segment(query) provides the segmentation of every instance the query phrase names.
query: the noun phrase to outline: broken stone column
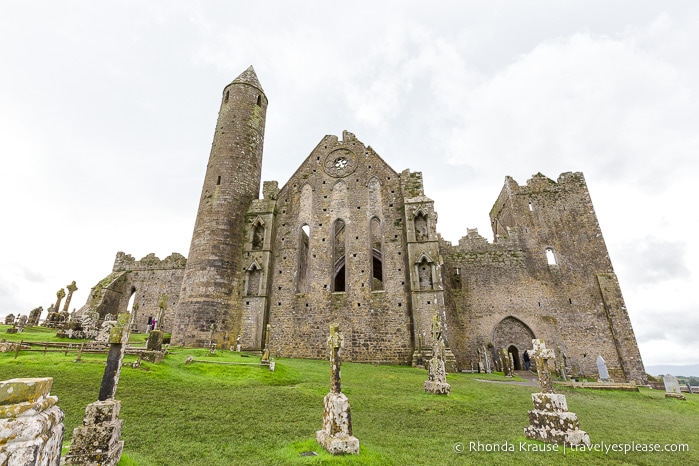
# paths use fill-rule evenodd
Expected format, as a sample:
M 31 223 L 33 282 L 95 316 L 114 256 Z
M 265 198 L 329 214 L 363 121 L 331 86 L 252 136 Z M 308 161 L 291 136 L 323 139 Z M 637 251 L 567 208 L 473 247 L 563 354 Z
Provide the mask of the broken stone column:
M 122 421 L 118 417 L 120 410 L 120 401 L 114 399 L 125 349 L 129 336 L 132 323 L 129 313 L 121 313 L 117 319 L 117 325 L 111 329 L 110 338 L 110 347 L 107 362 L 100 389 L 98 401 L 92 403 L 87 406 L 82 426 L 75 428 L 69 453 L 64 457 L 64 464 L 71 465 L 87 465 L 92 464 L 104 466 L 112 466 L 118 463 L 125 443 L 120 440 Z
M 352 426 L 349 400 L 341 391 L 341 377 L 340 368 L 341 364 L 340 351 L 344 344 L 344 340 L 337 324 L 331 324 L 328 344 L 330 351 L 331 373 L 331 381 L 330 392 L 325 396 L 322 429 L 316 432 L 317 442 L 333 455 L 348 453 L 353 454 L 359 454 L 359 440 L 352 435 Z
M 429 363 L 429 368 L 428 379 L 424 383 L 424 390 L 429 393 L 450 395 L 450 385 L 446 382 L 445 353 L 445 346 L 442 335 L 440 322 L 436 313 L 433 322 L 433 342 L 432 357 Z
M 587 433 L 579 429 L 578 420 L 576 414 L 568 411 L 565 395 L 554 393 L 548 362 L 554 358 L 554 350 L 546 348 L 543 340 L 535 339 L 532 341 L 534 349 L 529 354 L 535 359 L 539 381 L 541 385 L 541 392 L 531 394 L 535 410 L 529 411 L 530 425 L 524 429 L 525 436 L 530 439 L 544 442 L 571 446 L 590 445 L 590 440 Z
M 59 466 L 61 449 L 64 432 L 64 412 L 56 405 L 57 397 L 49 395 L 53 378 L 17 378 L 0 382 L 0 465 L 39 466 Z

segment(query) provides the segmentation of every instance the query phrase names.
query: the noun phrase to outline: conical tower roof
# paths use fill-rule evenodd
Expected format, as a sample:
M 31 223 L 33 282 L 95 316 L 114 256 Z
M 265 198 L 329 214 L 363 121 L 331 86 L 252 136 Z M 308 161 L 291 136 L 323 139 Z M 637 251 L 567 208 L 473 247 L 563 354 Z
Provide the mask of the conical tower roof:
M 252 65 L 251 65 L 235 79 L 233 80 L 231 84 L 247 84 L 257 88 L 264 93 L 260 83 L 254 69 Z

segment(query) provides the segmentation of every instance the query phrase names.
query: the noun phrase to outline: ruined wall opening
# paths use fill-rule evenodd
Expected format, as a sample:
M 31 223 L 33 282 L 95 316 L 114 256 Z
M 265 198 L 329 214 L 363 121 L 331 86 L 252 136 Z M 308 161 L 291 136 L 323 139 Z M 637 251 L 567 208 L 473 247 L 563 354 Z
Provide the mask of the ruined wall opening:
M 132 287 L 130 297 L 128 301 L 126 311 L 130 313 L 132 312 L 136 296 L 135 295 L 136 291 L 136 287 Z
M 334 223 L 333 248 L 333 272 L 332 283 L 333 285 L 332 292 L 346 292 L 346 267 L 345 254 L 346 250 L 345 241 L 345 222 L 338 218 Z
M 526 350 L 532 348 L 532 339 L 536 338 L 531 329 L 522 321 L 512 316 L 508 316 L 500 321 L 494 328 L 492 340 L 495 350 L 499 352 L 504 348 L 513 355 L 515 369 L 519 370 L 523 365 L 521 358 L 521 354 Z
M 421 211 L 414 217 L 414 223 L 415 237 L 416 241 L 421 242 L 429 240 L 428 229 L 428 220 L 426 214 Z
M 522 370 L 521 367 L 520 361 L 519 352 L 517 347 L 513 345 L 510 345 L 507 350 L 508 352 L 511 356 L 513 360 L 514 370 Z
M 372 291 L 384 290 L 383 281 L 383 263 L 382 244 L 381 223 L 377 217 L 373 217 L 370 222 L 370 236 L 372 256 L 372 268 L 371 287 Z
M 309 248 L 310 240 L 310 229 L 309 225 L 305 224 L 299 228 L 299 250 L 297 276 L 297 292 L 304 293 L 309 291 L 309 268 L 310 260 L 309 262 L 310 246 Z

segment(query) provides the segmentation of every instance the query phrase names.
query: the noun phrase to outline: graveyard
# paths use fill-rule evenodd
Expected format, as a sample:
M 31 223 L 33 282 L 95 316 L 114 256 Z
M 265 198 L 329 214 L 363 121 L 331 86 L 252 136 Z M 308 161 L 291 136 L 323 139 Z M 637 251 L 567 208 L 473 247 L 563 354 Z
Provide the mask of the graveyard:
M 552 382 L 556 394 L 561 394 L 598 451 L 582 447 L 572 450 L 527 438 L 524 431 L 528 427 L 533 394 L 541 389 L 516 375 L 465 373 L 446 374 L 451 393 L 445 396 L 427 392 L 423 386 L 429 374 L 425 369 L 405 366 L 342 362 L 342 392 L 351 403 L 352 434 L 358 439 L 359 453 L 333 456 L 316 441 L 316 434 L 323 426 L 323 399 L 331 388 L 329 360 L 276 359 L 274 372 L 260 363 L 261 355 L 218 350 L 172 347 L 159 365 L 145 361 L 133 368 L 137 355 L 125 354 L 115 398 L 121 402 L 123 452 L 119 465 L 338 464 L 510 464 L 517 461 L 528 464 L 699 464 L 699 394 L 686 394 L 686 401 L 665 396 L 664 391 L 641 388 L 639 392 L 572 388 Z M 64 456 L 68 451 L 75 428 L 81 425 L 86 407 L 97 400 L 107 360 L 106 352 L 84 352 L 76 363 L 77 351 L 42 351 L 38 346 L 36 351 L 0 352 L 0 380 L 24 377 L 53 377 L 52 395 L 59 397 L 57 404 L 65 413 Z M 0 333 L 8 342 L 31 341 L 76 342 L 55 337 L 55 330 L 34 327 L 17 334 L 6 334 L 7 326 L 0 326 Z M 131 334 L 131 347 L 145 346 L 145 334 Z M 646 451 L 652 445 L 689 451 Z M 636 451 L 612 451 L 624 445 Z M 195 363 L 185 364 L 190 356 Z

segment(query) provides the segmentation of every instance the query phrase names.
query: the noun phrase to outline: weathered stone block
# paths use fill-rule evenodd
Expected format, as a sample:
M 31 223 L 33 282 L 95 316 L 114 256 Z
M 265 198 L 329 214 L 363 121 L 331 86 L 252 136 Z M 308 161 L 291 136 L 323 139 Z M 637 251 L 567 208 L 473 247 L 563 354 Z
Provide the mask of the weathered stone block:
M 52 382 L 52 378 L 38 378 L 36 379 L 14 379 L 0 383 L 3 401 L 0 405 L 0 465 L 37 466 L 57 465 L 60 459 L 60 454 L 64 431 L 64 412 L 55 405 L 57 398 L 48 395 Z M 20 401 L 11 405 L 11 400 Z
M 359 441 L 356 437 L 352 436 L 351 417 L 349 401 L 345 395 L 341 393 L 328 393 L 324 399 L 323 425 L 321 430 L 316 432 L 316 439 L 326 450 L 332 454 L 359 454 Z
M 532 393 L 532 399 L 535 410 L 559 412 L 564 412 L 568 411 L 565 395 L 550 393 Z
M 83 421 L 83 425 L 92 425 L 105 422 L 111 422 L 117 420 L 120 410 L 121 404 L 120 400 L 107 400 L 103 401 L 97 401 L 90 404 L 86 407 L 85 415 Z
M 43 397 L 49 394 L 53 379 L 51 378 L 18 378 L 0 382 L 0 405 L 9 404 L 14 404 L 22 402 L 34 402 Z
M 450 385 L 451 384 L 428 380 L 424 382 L 424 388 L 425 392 L 437 394 L 446 394 L 446 395 L 450 394 Z

